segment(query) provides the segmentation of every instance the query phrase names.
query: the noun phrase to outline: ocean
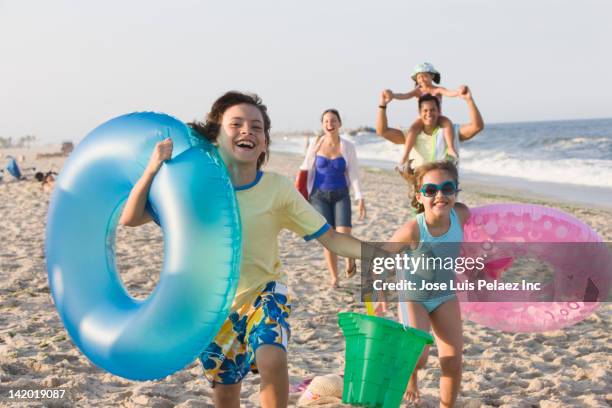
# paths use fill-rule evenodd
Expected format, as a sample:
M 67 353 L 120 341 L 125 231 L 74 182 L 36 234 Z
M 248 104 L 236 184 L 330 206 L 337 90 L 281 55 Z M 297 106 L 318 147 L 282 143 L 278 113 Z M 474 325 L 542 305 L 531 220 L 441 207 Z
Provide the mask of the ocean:
M 612 118 L 604 119 L 486 124 L 486 128 L 471 140 L 460 144 L 460 179 L 466 181 L 474 181 L 481 184 L 521 190 L 542 198 L 550 197 L 568 201 L 612 208 Z M 355 143 L 360 164 L 392 170 L 400 159 L 402 147 L 386 141 L 373 133 L 361 132 L 354 136 L 342 135 Z M 271 151 L 304 154 L 306 137 L 275 135 L 272 140 Z

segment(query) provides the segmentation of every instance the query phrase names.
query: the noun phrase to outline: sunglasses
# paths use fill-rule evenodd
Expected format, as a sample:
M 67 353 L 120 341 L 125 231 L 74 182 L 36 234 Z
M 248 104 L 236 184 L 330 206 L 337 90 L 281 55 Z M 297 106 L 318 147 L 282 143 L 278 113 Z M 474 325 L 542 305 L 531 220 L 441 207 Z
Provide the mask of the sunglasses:
M 419 191 L 426 197 L 436 197 L 438 190 L 445 196 L 451 196 L 455 194 L 459 191 L 455 182 L 456 181 L 449 180 L 439 184 L 427 183 L 422 186 Z

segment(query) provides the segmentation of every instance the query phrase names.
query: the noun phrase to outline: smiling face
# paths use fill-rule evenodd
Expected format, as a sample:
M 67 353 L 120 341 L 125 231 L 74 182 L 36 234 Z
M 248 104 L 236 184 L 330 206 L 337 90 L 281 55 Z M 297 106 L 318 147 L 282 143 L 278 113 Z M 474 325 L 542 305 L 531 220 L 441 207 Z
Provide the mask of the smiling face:
M 428 88 L 433 86 L 433 78 L 432 74 L 426 72 L 417 73 L 415 79 L 418 86 L 422 88 Z
M 432 197 L 427 197 L 419 191 L 416 194 L 417 201 L 423 205 L 425 213 L 430 213 L 436 216 L 450 214 L 451 209 L 454 207 L 457 197 L 457 193 L 447 196 L 443 195 L 441 191 L 439 191 Z M 419 189 L 424 185 L 429 183 L 433 184 L 440 185 L 448 181 L 456 181 L 451 174 L 444 170 L 437 169 L 429 171 L 424 175 L 419 187 Z
M 256 106 L 244 103 L 229 107 L 223 114 L 219 135 L 217 139 L 220 151 L 227 165 L 250 165 L 257 166 L 257 162 L 261 155 L 265 154 L 267 146 L 264 128 L 264 120 L 261 112 Z
M 427 101 L 423 101 L 420 106 L 419 113 L 420 117 L 423 122 L 424 126 L 436 126 L 440 115 L 437 103 L 431 99 Z
M 322 126 L 325 133 L 330 134 L 338 133 L 341 126 L 341 122 L 337 116 L 332 112 L 326 112 L 322 118 Z

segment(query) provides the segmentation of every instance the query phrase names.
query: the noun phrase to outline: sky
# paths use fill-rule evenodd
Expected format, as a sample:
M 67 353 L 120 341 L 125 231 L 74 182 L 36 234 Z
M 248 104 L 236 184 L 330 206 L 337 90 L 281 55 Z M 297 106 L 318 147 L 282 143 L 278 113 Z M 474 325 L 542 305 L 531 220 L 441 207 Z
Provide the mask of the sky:
M 0 137 L 34 135 L 43 142 L 78 141 L 102 122 L 129 112 L 149 110 L 168 113 L 185 121 L 204 117 L 215 98 L 232 89 L 258 93 L 268 106 L 274 131 L 318 130 L 320 113 L 331 106 L 340 110 L 345 127 L 373 126 L 380 93 L 386 87 L 398 92 L 413 89 L 410 73 L 416 64 L 429 60 L 442 74 L 442 85 L 451 89 L 467 83 L 487 123 L 611 117 L 612 55 L 610 51 L 612 3 L 608 0 L 530 0 L 498 1 L 486 0 L 390 1 L 332 0 L 184 1 L 136 0 L 132 1 L 0 0 Z M 408 126 L 416 116 L 416 101 L 394 101 L 388 110 L 390 126 Z M 463 100 L 446 98 L 443 113 L 459 124 L 468 118 Z

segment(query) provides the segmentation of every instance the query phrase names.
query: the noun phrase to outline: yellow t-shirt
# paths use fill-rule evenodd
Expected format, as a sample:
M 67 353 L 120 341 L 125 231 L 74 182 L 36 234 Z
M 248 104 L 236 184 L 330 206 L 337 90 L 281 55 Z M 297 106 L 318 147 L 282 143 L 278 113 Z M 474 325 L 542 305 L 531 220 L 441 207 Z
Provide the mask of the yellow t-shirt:
M 290 180 L 283 176 L 272 172 L 258 172 L 256 180 L 251 184 L 235 188 L 240 213 L 242 228 L 242 256 L 239 283 L 231 310 L 234 311 L 246 304 L 253 302 L 268 281 L 285 281 L 285 274 L 282 272 L 278 246 L 278 235 L 282 229 L 288 229 L 308 240 L 316 238 L 326 232 L 330 227 L 323 216 L 312 207 L 295 188 Z

